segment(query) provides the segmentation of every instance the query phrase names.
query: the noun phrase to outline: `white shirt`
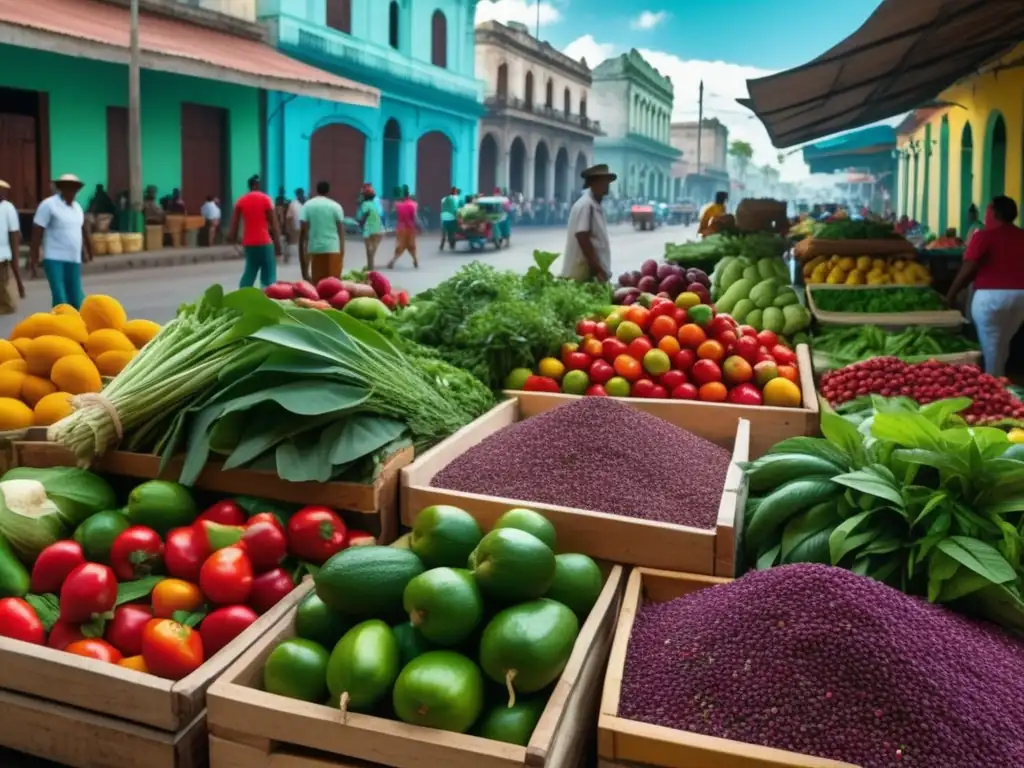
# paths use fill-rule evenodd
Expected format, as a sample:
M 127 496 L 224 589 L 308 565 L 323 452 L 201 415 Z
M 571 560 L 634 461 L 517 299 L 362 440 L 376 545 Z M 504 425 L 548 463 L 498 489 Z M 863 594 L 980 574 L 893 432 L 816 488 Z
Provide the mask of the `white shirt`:
M 10 245 L 10 233 L 20 231 L 20 226 L 16 208 L 9 200 L 0 201 L 0 262 L 12 261 L 12 253 Z
M 563 256 L 562 276 L 580 281 L 586 281 L 593 277 L 589 264 L 576 237 L 577 233 L 589 232 L 596 256 L 607 277 L 611 272 L 611 259 L 609 238 L 604 210 L 599 202 L 594 199 L 591 190 L 587 190 L 574 204 L 569 215 L 567 240 Z
M 219 207 L 213 200 L 204 202 L 201 208 L 201 215 L 208 221 L 219 221 L 221 218 L 221 211 Z
M 41 202 L 36 212 L 33 223 L 45 230 L 43 246 L 43 260 L 82 263 L 84 213 L 77 200 L 68 205 L 58 193 Z
M 298 232 L 301 228 L 301 212 L 303 207 L 303 203 L 294 198 L 289 204 L 287 211 L 287 215 L 293 227 L 293 231 Z

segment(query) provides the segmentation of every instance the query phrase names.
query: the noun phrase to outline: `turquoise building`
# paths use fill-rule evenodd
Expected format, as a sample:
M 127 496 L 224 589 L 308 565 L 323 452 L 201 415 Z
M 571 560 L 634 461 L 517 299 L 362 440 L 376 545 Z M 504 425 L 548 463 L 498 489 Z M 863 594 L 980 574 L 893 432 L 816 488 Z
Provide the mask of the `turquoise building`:
M 482 112 L 482 84 L 474 75 L 474 0 L 260 0 L 257 11 L 279 50 L 316 67 L 380 90 L 380 109 L 335 103 L 305 96 L 269 93 L 266 108 L 266 147 L 268 188 L 273 191 L 313 188 L 320 179 L 331 183 L 332 194 L 349 213 L 354 209 L 363 183 L 370 182 L 382 197 L 390 197 L 395 186 L 408 185 L 422 205 L 436 216 L 440 201 L 453 185 L 474 193 L 478 162 L 478 122 Z

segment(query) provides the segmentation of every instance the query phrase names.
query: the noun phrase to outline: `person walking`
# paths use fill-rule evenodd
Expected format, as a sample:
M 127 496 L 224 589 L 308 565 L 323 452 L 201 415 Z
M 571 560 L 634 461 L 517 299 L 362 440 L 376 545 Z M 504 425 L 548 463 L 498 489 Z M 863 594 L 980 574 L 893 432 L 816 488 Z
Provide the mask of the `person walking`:
M 451 250 L 455 251 L 455 237 L 457 229 L 457 222 L 456 215 L 459 208 L 459 202 L 460 190 L 456 187 L 452 187 L 449 195 L 445 196 L 441 202 L 441 232 L 440 251 L 444 250 L 445 243 L 447 240 Z
M 727 210 L 726 205 L 728 201 L 728 194 L 724 191 L 720 191 L 715 194 L 715 201 L 705 206 L 700 215 L 698 230 L 698 234 L 702 237 L 706 237 L 714 233 L 712 225 L 715 219 L 726 214 Z
M 93 259 L 92 245 L 83 210 L 75 198 L 84 185 L 74 174 L 64 174 L 53 182 L 57 192 L 40 203 L 34 216 L 30 252 L 30 276 L 36 276 L 42 250 L 42 266 L 50 288 L 52 306 L 67 304 L 79 309 L 84 297 L 81 279 L 81 267 L 84 253 L 86 263 Z
M 371 185 L 366 184 L 362 192 L 362 202 L 357 213 L 357 219 L 363 233 L 364 243 L 366 251 L 367 269 L 373 271 L 375 255 L 383 236 L 383 224 L 380 212 L 379 202 Z
M 308 264 L 302 261 L 300 254 L 299 243 L 301 228 L 301 211 L 306 199 L 303 188 L 297 188 L 295 192 L 295 198 L 289 203 L 286 213 L 286 233 L 287 243 L 284 260 L 287 265 L 294 258 L 300 262 L 300 271 L 304 280 L 310 280 Z
M 204 219 L 207 232 L 207 246 L 213 246 L 216 244 L 217 234 L 220 227 L 221 215 L 221 211 L 218 203 L 215 197 L 211 195 L 206 198 L 201 208 L 201 214 Z
M 280 231 L 273 201 L 261 188 L 260 175 L 253 175 L 248 181 L 248 192 L 242 195 L 235 204 L 227 239 L 229 243 L 237 243 L 239 226 L 243 226 L 242 244 L 245 261 L 245 266 L 240 281 L 240 287 L 253 287 L 258 277 L 262 287 L 267 287 L 276 281 L 276 256 L 280 255 L 281 243 Z
M 16 208 L 7 198 L 10 192 L 10 186 L 6 181 L 0 180 L 0 315 L 14 314 L 17 310 L 17 300 L 12 292 L 12 277 L 18 298 L 25 299 L 25 290 L 19 269 L 20 245 L 20 226 Z
M 418 228 L 418 204 L 413 200 L 408 187 L 403 185 L 401 189 L 396 191 L 396 197 L 401 198 L 395 203 L 396 227 L 396 243 L 394 256 L 386 267 L 392 269 L 397 261 L 407 250 L 412 258 L 414 267 L 418 269 L 418 262 L 416 236 Z
M 617 179 L 617 175 L 610 172 L 608 165 L 600 164 L 587 169 L 582 172 L 584 193 L 573 206 L 569 215 L 567 239 L 563 257 L 562 276 L 581 282 L 592 280 L 608 282 L 611 271 L 611 256 L 607 223 L 601 203 L 608 193 L 612 182 Z
M 310 265 L 311 281 L 315 284 L 327 277 L 341 278 L 344 256 L 344 212 L 342 206 L 328 196 L 330 192 L 330 183 L 321 180 L 316 187 L 316 195 L 303 205 L 301 215 L 300 258 Z

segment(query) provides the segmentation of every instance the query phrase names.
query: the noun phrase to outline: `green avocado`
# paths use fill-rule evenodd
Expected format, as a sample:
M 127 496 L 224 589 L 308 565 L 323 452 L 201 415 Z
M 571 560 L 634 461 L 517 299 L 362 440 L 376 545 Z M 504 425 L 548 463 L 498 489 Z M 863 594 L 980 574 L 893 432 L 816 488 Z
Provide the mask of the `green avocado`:
M 403 669 L 394 686 L 393 699 L 394 710 L 399 719 L 407 723 L 460 733 L 466 733 L 478 719 L 483 707 L 484 685 L 480 669 L 472 660 L 456 652 L 443 650 L 428 652 L 413 660 Z
M 111 547 L 115 539 L 133 524 L 121 511 L 110 510 L 97 513 L 89 517 L 76 528 L 73 534 L 73 538 L 82 548 L 87 561 L 96 563 L 109 564 Z
M 497 528 L 486 534 L 469 558 L 470 567 L 478 584 L 486 596 L 507 604 L 534 599 L 544 594 L 555 575 L 555 554 L 542 540 L 531 534 L 516 528 Z
M 327 686 L 325 680 L 329 657 L 327 651 L 318 643 L 301 638 L 291 638 L 281 643 L 272 651 L 265 664 L 263 680 L 264 688 L 267 692 L 309 702 L 322 703 L 327 697 Z
M 466 566 L 468 556 L 479 543 L 483 535 L 478 523 L 470 514 L 454 506 L 442 505 L 435 505 L 422 510 L 417 517 L 413 526 L 410 542 L 410 547 L 421 559 L 426 567 L 431 568 L 445 566 L 462 568 Z
M 539 695 L 518 700 L 511 708 L 506 702 L 490 707 L 481 717 L 474 730 L 476 734 L 484 738 L 527 747 L 531 736 L 547 704 L 547 696 Z
M 389 693 L 399 673 L 400 659 L 398 642 L 390 627 L 382 621 L 371 619 L 355 626 L 344 635 L 331 652 L 326 671 L 327 685 L 332 697 L 337 698 L 348 695 L 348 710 L 364 712 L 369 711 Z
M 426 639 L 441 646 L 457 646 L 468 638 L 481 621 L 484 609 L 482 596 L 472 574 L 468 570 L 443 567 L 432 569 L 412 579 L 404 590 L 403 605 L 410 618 L 412 625 L 418 629 Z
M 529 509 L 521 508 L 513 508 L 502 514 L 493 526 L 494 529 L 511 528 L 522 530 L 537 537 L 553 551 L 556 549 L 556 533 L 553 525 L 541 514 Z
M 353 623 L 351 619 L 328 607 L 315 592 L 311 592 L 302 601 L 296 609 L 295 624 L 295 632 L 298 637 L 313 641 L 328 649 L 333 649 L 345 632 L 352 627 Z
M 561 603 L 573 610 L 580 622 L 584 621 L 600 595 L 604 582 L 604 577 L 596 563 L 586 555 L 570 553 L 556 556 L 556 566 L 554 579 L 544 596 Z
M 413 551 L 385 546 L 373 545 L 348 548 L 331 557 L 320 569 L 314 579 L 317 594 L 328 607 L 350 616 L 392 619 L 403 614 L 403 593 L 408 583 L 425 570 L 422 563 Z
M 163 536 L 175 528 L 191 525 L 198 516 L 198 511 L 194 500 L 188 488 L 176 482 L 157 480 L 151 480 L 138 485 L 129 495 L 125 513 L 132 524 L 146 526 L 155 530 Z

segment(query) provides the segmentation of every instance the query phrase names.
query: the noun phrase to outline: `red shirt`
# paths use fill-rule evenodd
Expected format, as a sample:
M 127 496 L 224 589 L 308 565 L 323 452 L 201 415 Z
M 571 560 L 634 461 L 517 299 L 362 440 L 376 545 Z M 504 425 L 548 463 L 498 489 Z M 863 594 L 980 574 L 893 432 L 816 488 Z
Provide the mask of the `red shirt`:
M 1024 290 L 1024 230 L 1012 224 L 995 222 L 995 224 L 974 232 L 970 239 L 964 257 L 964 261 L 974 261 L 978 263 L 978 271 L 974 281 L 974 288 L 982 290 Z
M 395 211 L 397 219 L 397 228 L 411 230 L 416 228 L 417 203 L 411 199 L 401 201 L 395 204 Z
M 267 194 L 259 191 L 250 191 L 240 197 L 235 206 L 235 211 L 240 217 L 244 228 L 242 246 L 263 246 L 272 244 L 272 239 L 269 231 L 268 212 L 273 216 L 274 206 L 272 200 Z

